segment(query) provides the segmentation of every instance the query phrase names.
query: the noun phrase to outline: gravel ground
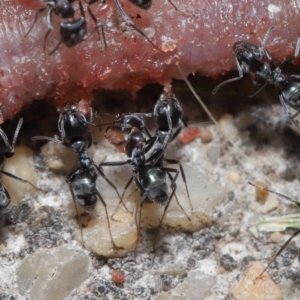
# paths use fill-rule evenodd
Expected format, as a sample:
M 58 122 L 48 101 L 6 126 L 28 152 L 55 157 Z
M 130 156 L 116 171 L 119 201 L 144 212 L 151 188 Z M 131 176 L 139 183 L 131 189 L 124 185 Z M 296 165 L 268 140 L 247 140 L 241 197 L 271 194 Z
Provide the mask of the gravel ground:
M 177 140 L 168 148 L 168 156 L 181 160 L 187 173 L 188 183 L 194 195 L 198 180 L 216 183 L 215 188 L 223 192 L 223 201 L 215 204 L 211 212 L 209 226 L 198 231 L 190 232 L 164 227 L 159 233 L 158 248 L 153 254 L 153 240 L 158 232 L 150 229 L 143 230 L 137 252 L 132 251 L 123 257 L 113 258 L 98 257 L 82 246 L 74 207 L 68 187 L 64 179 L 66 169 L 56 173 L 49 170 L 45 157 L 33 143 L 28 143 L 34 150 L 33 165 L 38 178 L 37 184 L 42 190 L 32 194 L 26 194 L 21 202 L 2 217 L 4 223 L 1 229 L 0 251 L 1 255 L 0 268 L 0 299 L 156 299 L 247 299 L 232 293 L 234 287 L 239 285 L 251 261 L 259 261 L 265 266 L 287 238 L 292 234 L 292 230 L 277 234 L 258 232 L 256 228 L 263 217 L 300 213 L 290 202 L 270 194 L 265 204 L 256 200 L 255 189 L 248 182 L 264 182 L 270 188 L 296 199 L 299 194 L 299 135 L 291 126 L 281 106 L 276 102 L 263 106 L 245 104 L 244 108 L 233 112 L 227 101 L 222 109 L 214 102 L 209 106 L 220 119 L 220 125 L 237 144 L 234 149 L 214 125 L 205 126 L 212 134 L 212 140 L 205 144 L 199 138 L 184 146 Z M 299 238 L 295 238 L 267 271 L 282 292 L 284 300 L 299 299 L 300 266 L 298 260 Z M 104 140 L 100 144 L 93 146 L 91 154 L 97 162 L 126 159 Z M 183 103 L 190 122 L 203 118 L 199 106 L 192 100 Z M 123 183 L 117 179 L 121 170 L 107 170 L 107 176 L 114 180 L 121 192 Z M 118 107 L 124 111 L 132 111 L 136 108 Z M 142 110 L 146 110 L 153 104 L 146 102 Z M 26 142 L 26 134 L 21 132 L 21 140 Z M 242 150 L 248 157 L 242 156 L 236 147 Z M 98 189 L 105 194 L 104 188 L 99 183 Z M 266 97 L 266 92 L 256 102 Z M 55 127 L 47 133 L 53 134 Z M 233 117 L 224 113 L 234 113 Z M 32 135 L 37 135 L 38 127 Z

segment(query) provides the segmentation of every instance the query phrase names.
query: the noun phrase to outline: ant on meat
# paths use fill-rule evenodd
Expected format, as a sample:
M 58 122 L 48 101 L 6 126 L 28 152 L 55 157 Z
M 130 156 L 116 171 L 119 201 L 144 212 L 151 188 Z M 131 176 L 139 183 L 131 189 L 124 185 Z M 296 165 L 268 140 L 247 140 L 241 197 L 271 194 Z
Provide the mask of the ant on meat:
M 0 155 L 0 173 L 1 173 L 9 177 L 24 183 L 28 183 L 29 184 L 36 189 L 39 190 L 39 188 L 37 187 L 29 181 L 16 176 L 12 174 L 2 170 L 3 165 L 6 159 L 6 158 L 10 158 L 14 155 L 14 151 L 17 138 L 20 130 L 23 123 L 23 119 L 21 118 L 18 123 L 14 133 L 14 138 L 13 136 L 12 144 L 9 143 L 8 138 L 4 131 L 0 128 L 0 150 L 1 148 Z M 0 182 L 0 216 L 5 213 L 11 201 L 11 198 L 7 190 L 1 181 Z
M 44 52 L 46 47 L 46 41 L 53 27 L 52 17 L 53 13 L 59 17 L 63 19 L 73 19 L 70 21 L 60 22 L 60 40 L 56 46 L 49 53 L 50 56 L 57 50 L 62 43 L 68 48 L 77 46 L 81 42 L 87 39 L 97 31 L 100 41 L 100 37 L 99 28 L 100 28 L 105 47 L 107 48 L 106 40 L 105 39 L 103 26 L 97 24 L 97 20 L 89 7 L 89 5 L 95 3 L 91 1 L 87 8 L 90 15 L 96 26 L 93 32 L 87 35 L 87 24 L 85 15 L 83 7 L 81 0 L 79 0 L 79 6 L 81 17 L 75 19 L 75 10 L 73 4 L 76 0 L 46 0 L 47 3 L 46 6 L 38 10 L 35 15 L 34 21 L 27 33 L 25 35 L 25 39 L 30 32 L 37 21 L 39 14 L 48 9 L 47 22 L 48 30 L 45 35 L 44 44 Z
M 86 151 L 92 144 L 93 137 L 90 128 L 93 116 L 92 109 L 89 110 L 88 118 L 73 105 L 71 106 L 67 105 L 61 110 L 58 121 L 58 127 L 61 137 L 59 139 L 56 135 L 54 138 L 43 136 L 37 136 L 32 138 L 32 140 L 48 140 L 60 143 L 72 149 L 78 157 L 78 162 L 79 166 L 68 175 L 66 176 L 66 180 L 69 186 L 74 204 L 76 202 L 88 212 L 94 211 L 98 198 L 104 206 L 110 235 L 114 248 L 118 248 L 113 240 L 110 225 L 106 204 L 96 186 L 96 181 L 99 173 L 105 180 L 115 191 L 126 209 L 127 209 L 122 200 L 115 186 L 105 175 L 101 167 L 95 164 Z
M 300 124 L 295 118 L 300 112 L 300 83 L 291 80 L 300 80 L 300 75 L 286 75 L 282 74 L 282 68 L 293 61 L 298 56 L 300 47 L 300 39 L 297 40 L 294 55 L 290 58 L 277 65 L 272 59 L 265 46 L 266 41 L 271 33 L 275 29 L 272 26 L 267 32 L 262 42 L 260 47 L 248 42 L 238 42 L 234 44 L 235 58 L 239 75 L 239 77 L 233 78 L 223 82 L 213 89 L 213 95 L 222 87 L 228 83 L 239 80 L 243 77 L 243 73 L 249 73 L 251 77 L 253 84 L 259 86 L 257 90 L 251 95 L 248 97 L 252 97 L 258 93 L 269 84 L 273 84 L 278 91 L 280 101 L 284 109 L 294 124 L 300 129 Z M 296 110 L 295 115 L 290 111 L 287 105 Z
M 275 260 L 283 251 L 292 240 L 300 233 L 300 229 L 297 229 L 282 246 L 279 250 L 271 260 L 265 268 L 257 278 L 259 278 L 270 266 Z M 300 208 L 300 202 L 292 199 L 289 197 L 279 193 L 257 186 L 250 182 L 247 183 L 257 188 L 267 191 L 276 195 L 293 203 L 296 204 L 297 207 Z

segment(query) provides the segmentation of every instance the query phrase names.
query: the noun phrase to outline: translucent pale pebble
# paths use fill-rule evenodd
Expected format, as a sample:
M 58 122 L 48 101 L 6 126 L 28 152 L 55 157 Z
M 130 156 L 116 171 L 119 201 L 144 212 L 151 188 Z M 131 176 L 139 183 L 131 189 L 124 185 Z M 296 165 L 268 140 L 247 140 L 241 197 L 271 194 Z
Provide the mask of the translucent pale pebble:
M 261 275 L 263 276 L 258 277 L 263 270 L 263 268 L 260 262 L 252 262 L 247 269 L 244 277 L 240 283 L 230 291 L 235 300 L 282 300 L 282 293 L 280 289 L 270 278 L 266 272 Z
M 117 245 L 118 249 L 114 249 L 111 240 L 109 233 L 106 217 L 102 215 L 101 218 L 94 218 L 89 222 L 87 227 L 82 230 L 85 248 L 90 251 L 97 255 L 101 256 L 110 257 L 123 257 L 127 253 L 134 248 L 137 240 L 137 232 L 136 227 L 133 221 L 132 215 L 128 213 L 122 213 L 118 215 L 122 222 L 117 222 L 110 220 L 111 230 L 115 244 Z
M 17 281 L 19 293 L 31 300 L 57 300 L 64 299 L 72 290 L 80 285 L 88 276 L 88 272 L 90 265 L 88 255 L 79 250 L 61 248 L 57 248 L 50 251 L 37 252 L 24 259 L 17 270 Z
M 278 232 L 275 232 L 271 234 L 270 237 L 271 241 L 276 243 L 280 243 L 283 242 L 284 238 L 284 235 Z
M 57 172 L 65 174 L 69 173 L 76 163 L 76 156 L 72 150 L 61 144 L 51 141 L 42 147 L 42 154 L 44 155 L 45 161 L 50 170 L 54 171 L 52 172 Z
M 239 173 L 235 171 L 231 171 L 228 176 L 228 177 L 232 182 L 237 184 L 237 182 L 238 184 L 240 180 L 240 176 Z
M 224 133 L 227 138 L 233 142 L 237 142 L 238 141 L 240 137 L 239 132 L 236 126 L 235 127 L 233 116 L 229 114 L 226 114 L 222 116 L 223 117 L 219 120 L 219 124 Z
M 279 204 L 279 200 L 277 199 L 275 195 L 271 194 L 273 195 L 270 195 L 266 202 L 262 205 L 260 205 L 257 209 L 258 212 L 263 213 L 267 213 L 277 208 Z
M 181 283 L 176 286 L 172 291 L 161 293 L 157 298 L 157 300 L 165 300 L 170 299 L 179 300 L 183 299 L 188 300 L 196 300 L 203 299 L 210 293 L 210 289 L 215 285 L 216 281 L 216 276 L 212 276 L 208 275 L 196 270 L 189 273 L 189 276 Z
M 186 193 L 185 186 L 180 176 L 177 182 L 177 187 L 176 194 L 181 205 L 191 220 L 189 220 L 173 198 L 163 220 L 163 225 L 179 230 L 190 231 L 196 231 L 210 224 L 211 220 L 210 216 L 214 208 L 218 206 L 223 200 L 227 193 L 225 188 L 216 183 L 209 181 L 205 176 L 199 177 L 198 170 L 191 168 L 185 168 L 185 173 L 188 180 L 188 186 L 191 197 L 193 212 L 191 212 L 190 204 Z M 110 220 L 113 238 L 117 246 L 124 249 L 114 249 L 112 245 L 107 225 L 107 221 L 103 206 L 99 201 L 94 216 L 86 223 L 86 227 L 82 230 L 84 241 L 84 246 L 89 250 L 98 255 L 112 257 L 123 256 L 129 251 L 133 249 L 137 240 L 137 232 L 134 219 L 134 215 L 126 212 L 122 204 Z M 141 228 L 152 228 L 158 226 L 162 216 L 164 208 L 154 203 L 145 203 L 142 210 L 141 223 Z M 109 218 L 113 214 L 118 203 L 118 199 L 115 193 L 105 182 L 97 187 L 107 205 Z M 133 193 L 130 190 L 124 199 L 127 207 L 130 211 L 134 212 L 140 195 L 138 191 Z M 113 178 L 110 174 L 113 168 L 109 168 L 106 173 L 118 186 L 124 186 L 130 175 L 125 172 L 120 172 L 123 176 L 118 175 Z M 82 242 L 80 235 L 78 235 L 78 242 Z
M 37 182 L 35 171 L 33 165 L 32 156 L 33 156 L 32 152 L 28 147 L 24 146 L 19 146 L 15 148 L 15 154 L 10 159 L 6 159 L 3 170 L 21 178 L 29 181 L 36 186 Z M 2 174 L 2 181 L 4 185 L 7 189 L 10 195 L 12 203 L 15 204 L 19 202 L 23 197 L 25 193 L 33 193 L 37 191 L 34 187 L 27 183 L 22 183 L 22 182 Z

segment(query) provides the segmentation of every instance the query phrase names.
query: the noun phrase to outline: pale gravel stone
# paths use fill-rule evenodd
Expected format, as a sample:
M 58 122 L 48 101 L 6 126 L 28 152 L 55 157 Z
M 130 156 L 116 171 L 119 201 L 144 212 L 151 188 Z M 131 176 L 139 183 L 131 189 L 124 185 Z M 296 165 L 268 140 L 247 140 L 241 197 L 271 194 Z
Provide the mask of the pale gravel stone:
M 21 295 L 29 297 L 30 300 L 59 300 L 65 298 L 71 291 L 79 286 L 83 281 L 87 279 L 90 266 L 88 255 L 80 250 L 61 248 L 57 248 L 49 251 L 43 251 L 37 252 L 25 258 L 17 269 L 17 282 L 19 291 Z

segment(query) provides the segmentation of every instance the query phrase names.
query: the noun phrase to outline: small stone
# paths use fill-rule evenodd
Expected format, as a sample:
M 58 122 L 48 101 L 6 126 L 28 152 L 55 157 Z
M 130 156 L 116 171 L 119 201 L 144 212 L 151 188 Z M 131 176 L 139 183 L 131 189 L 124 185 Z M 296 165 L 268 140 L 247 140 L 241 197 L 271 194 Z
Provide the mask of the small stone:
M 233 116 L 228 114 L 226 114 L 222 116 L 223 117 L 219 120 L 219 124 L 221 128 L 221 129 L 226 137 L 233 142 L 236 142 L 240 137 L 239 132 L 236 126 L 235 127 Z
M 228 176 L 228 177 L 232 182 L 237 184 L 238 183 L 240 182 L 240 177 L 239 173 L 238 173 L 235 171 L 231 171 Z
M 200 132 L 200 136 L 202 143 L 208 143 L 212 140 L 213 136 L 212 138 L 212 132 L 207 128 L 202 128 Z
M 112 280 L 115 284 L 120 285 L 122 285 L 124 283 L 125 279 L 125 273 L 123 271 L 117 270 L 113 270 L 112 273 Z
M 161 294 L 156 298 L 159 300 L 165 300 L 169 299 L 180 300 L 186 299 L 190 300 L 194 300 L 205 299 L 205 297 L 209 292 L 211 288 L 215 285 L 216 281 L 216 276 L 211 276 L 203 273 L 199 271 L 192 271 L 186 279 L 181 283 L 180 283 L 174 288 L 170 291 Z
M 269 277 L 265 271 L 260 277 L 259 275 L 263 272 L 263 268 L 260 262 L 252 262 L 247 269 L 244 277 L 240 283 L 235 287 L 231 290 L 230 294 L 234 297 L 235 300 L 282 300 L 282 293 L 280 289 Z
M 227 271 L 231 271 L 237 267 L 237 263 L 230 255 L 226 254 L 221 257 L 220 262 L 221 266 Z
M 58 300 L 63 299 L 74 289 L 80 286 L 83 281 L 87 279 L 90 265 L 88 255 L 82 251 L 71 249 L 61 248 L 57 248 L 50 251 L 37 252 L 24 259 L 17 270 L 17 282 L 20 294 L 27 297 L 32 300 L 49 300 Z
M 282 234 L 278 232 L 275 232 L 271 234 L 270 237 L 271 241 L 275 243 L 281 243 L 283 241 L 284 237 L 284 235 L 282 235 Z
M 267 200 L 264 204 L 259 206 L 256 210 L 260 213 L 267 213 L 275 209 L 279 206 L 279 201 L 274 195 L 270 195 Z

